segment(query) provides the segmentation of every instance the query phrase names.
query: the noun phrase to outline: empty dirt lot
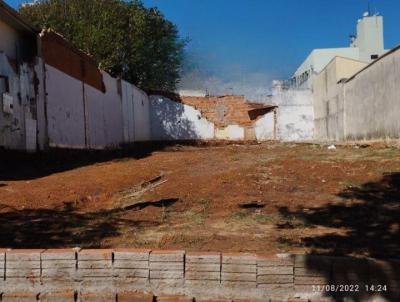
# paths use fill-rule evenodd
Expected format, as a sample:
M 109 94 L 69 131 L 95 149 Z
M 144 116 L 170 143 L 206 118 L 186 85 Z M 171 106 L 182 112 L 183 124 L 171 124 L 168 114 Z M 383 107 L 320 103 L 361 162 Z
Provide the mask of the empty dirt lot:
M 212 251 L 254 251 L 267 253 L 312 251 L 320 253 L 375 256 L 379 257 L 397 256 L 400 251 L 400 149 L 378 145 L 365 147 L 345 146 L 329 151 L 325 145 L 271 143 L 236 145 L 172 146 L 150 150 L 93 153 L 61 152 L 29 156 L 12 152 L 1 152 L 0 167 L 0 247 L 142 247 Z M 135 205 L 123 210 L 114 207 L 119 193 L 162 174 L 167 182 L 144 194 Z

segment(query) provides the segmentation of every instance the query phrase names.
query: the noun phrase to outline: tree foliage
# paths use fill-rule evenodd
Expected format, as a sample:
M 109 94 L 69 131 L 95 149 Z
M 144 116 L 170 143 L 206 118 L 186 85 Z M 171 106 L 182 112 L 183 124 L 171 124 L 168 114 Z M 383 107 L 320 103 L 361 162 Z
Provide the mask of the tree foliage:
M 138 0 L 121 1 L 117 0 L 41 0 L 20 7 L 20 13 L 36 26 L 40 28 L 49 28 L 61 34 L 74 45 L 91 55 L 99 62 L 101 68 L 116 77 L 120 77 L 136 85 L 145 90 L 156 90 L 173 91 L 179 81 L 181 68 L 183 61 L 183 51 L 186 41 L 180 38 L 177 27 L 165 18 L 157 8 L 147 8 Z

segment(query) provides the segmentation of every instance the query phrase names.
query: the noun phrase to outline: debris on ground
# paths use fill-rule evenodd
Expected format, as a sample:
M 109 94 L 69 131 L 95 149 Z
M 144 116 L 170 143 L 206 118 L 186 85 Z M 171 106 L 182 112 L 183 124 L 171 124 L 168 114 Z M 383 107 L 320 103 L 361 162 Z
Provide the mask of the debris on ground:
M 337 149 L 335 145 L 330 145 L 329 147 L 328 145 L 328 150 L 336 150 Z
M 115 202 L 113 205 L 113 209 L 126 209 L 132 207 L 141 202 L 143 202 L 142 198 L 145 193 L 149 191 L 153 190 L 157 187 L 167 182 L 163 174 L 160 175 L 149 180 L 141 183 L 133 187 L 123 191 L 119 192 L 114 196 Z

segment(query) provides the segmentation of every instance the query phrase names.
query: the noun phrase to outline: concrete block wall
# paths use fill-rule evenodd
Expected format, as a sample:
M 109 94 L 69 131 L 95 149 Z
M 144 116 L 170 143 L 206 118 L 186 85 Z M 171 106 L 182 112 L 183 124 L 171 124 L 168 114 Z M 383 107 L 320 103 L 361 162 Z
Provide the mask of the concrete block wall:
M 60 280 L 61 281 L 68 279 L 72 280 L 76 278 L 77 260 L 77 255 L 75 251 L 70 249 L 50 249 L 44 251 L 41 255 L 41 278 L 46 281 L 52 281 L 52 282 Z
M 202 286 L 206 284 L 213 286 L 218 286 L 221 282 L 221 253 L 192 253 L 194 252 L 186 254 L 185 276 L 185 280 L 186 284 L 193 286 Z
M 6 252 L 5 270 L 6 272 L 6 282 L 16 282 L 20 283 L 24 281 L 28 281 L 34 283 L 40 278 L 41 274 L 41 254 L 44 250 L 12 250 Z
M 150 282 L 155 285 L 167 285 L 167 286 L 172 284 L 177 285 L 183 285 L 184 281 L 184 267 L 185 251 L 152 251 L 150 254 L 149 266 L 150 270 Z
M 46 250 L 0 250 L 0 301 L 51 301 L 55 302 L 100 301 L 194 301 L 192 297 L 197 301 L 243 301 L 298 301 L 330 301 L 329 299 L 347 298 L 359 301 L 372 301 L 375 296 L 386 300 L 381 301 L 400 301 L 400 261 L 392 260 L 388 261 L 345 257 L 336 257 L 305 255 L 280 255 L 274 256 L 259 254 L 170 251 L 139 249 L 83 249 L 50 249 Z M 314 288 L 330 285 L 356 285 L 360 286 L 358 292 L 345 291 L 335 292 L 318 291 Z M 379 285 L 387 285 L 387 290 L 383 292 L 369 292 L 364 289 L 366 285 Z
M 149 264 L 150 250 L 119 249 L 114 251 L 113 274 L 114 277 L 122 281 L 125 280 L 134 280 L 137 282 L 145 283 L 148 280 L 150 272 Z
M 255 255 L 249 254 L 223 254 L 222 257 L 221 280 L 221 285 L 226 286 L 256 288 L 257 282 L 257 260 Z
M 5 279 L 5 254 L 6 250 L 2 249 L 0 249 L 0 287 L 1 287 Z
M 284 293 L 292 290 L 294 286 L 294 271 L 293 260 L 291 256 L 276 258 L 272 258 L 269 256 L 258 255 L 257 260 L 257 286 L 266 290 L 270 292 L 272 291 L 277 292 L 281 295 L 285 294 Z

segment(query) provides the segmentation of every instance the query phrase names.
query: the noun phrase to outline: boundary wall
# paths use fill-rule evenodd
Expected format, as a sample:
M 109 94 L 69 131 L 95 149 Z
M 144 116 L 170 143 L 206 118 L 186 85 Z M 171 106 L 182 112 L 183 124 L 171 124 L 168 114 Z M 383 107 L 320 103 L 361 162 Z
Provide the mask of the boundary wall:
M 315 140 L 326 140 L 339 141 L 396 139 L 400 138 L 400 108 L 398 83 L 400 79 L 400 47 L 398 46 L 368 65 L 364 63 L 345 58 L 335 57 L 321 73 L 317 75 L 314 84 Z
M 243 96 L 205 97 L 192 98 L 188 97 L 182 97 L 183 102 L 177 102 L 167 97 L 156 95 L 150 95 L 150 110 L 151 136 L 153 140 L 158 141 L 189 140 L 227 140 L 236 141 L 241 140 L 252 141 L 256 140 L 259 141 L 276 140 L 276 134 L 275 107 L 273 106 L 255 117 L 251 118 L 251 106 L 255 104 L 246 102 Z
M 279 254 L 274 256 L 267 256 L 260 254 L 238 253 L 187 252 L 179 250 L 172 251 L 137 249 L 58 249 L 38 250 L 0 250 L 0 285 L 1 301 L 154 301 L 129 298 L 129 294 L 137 291 L 150 292 L 157 296 L 166 295 L 183 295 L 190 298 L 186 301 L 229 301 L 237 299 L 246 299 L 252 301 L 400 301 L 400 260 L 383 261 L 361 258 Z M 378 292 L 376 286 L 386 286 L 386 290 Z M 366 286 L 375 286 L 375 290 L 366 290 Z M 176 299 L 164 301 L 184 301 Z M 222 298 L 229 300 L 214 300 Z

